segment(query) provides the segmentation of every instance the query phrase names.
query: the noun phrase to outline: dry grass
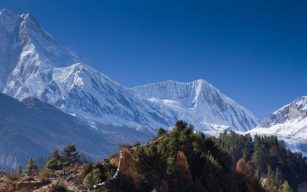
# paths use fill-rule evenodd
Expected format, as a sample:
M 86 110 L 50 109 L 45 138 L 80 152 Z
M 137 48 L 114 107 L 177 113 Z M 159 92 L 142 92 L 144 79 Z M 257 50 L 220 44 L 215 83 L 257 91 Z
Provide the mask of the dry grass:
M 41 170 L 40 174 L 39 172 L 38 178 L 42 180 L 42 179 L 51 178 L 53 175 L 53 171 L 47 168 L 43 168 L 45 169 Z
M 6 176 L 6 178 L 10 181 L 18 181 L 20 179 L 20 175 L 17 173 L 8 173 Z

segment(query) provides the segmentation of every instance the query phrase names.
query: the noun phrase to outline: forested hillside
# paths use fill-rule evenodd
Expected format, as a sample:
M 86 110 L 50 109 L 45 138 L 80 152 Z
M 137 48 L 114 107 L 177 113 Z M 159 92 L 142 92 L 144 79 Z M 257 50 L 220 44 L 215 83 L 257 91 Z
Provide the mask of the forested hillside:
M 118 176 L 116 180 L 112 180 L 107 188 L 111 191 L 127 191 L 127 187 L 133 191 L 210 191 L 214 192 L 219 191 L 263 191 L 274 192 L 297 191 L 299 185 L 307 181 L 307 170 L 306 159 L 299 153 L 294 153 L 286 149 L 284 143 L 280 141 L 275 137 L 261 137 L 256 135 L 254 139 L 249 135 L 239 135 L 233 132 L 221 134 L 219 138 L 207 137 L 201 133 L 193 131 L 193 127 L 179 120 L 174 128 L 170 133 L 161 128 L 155 139 L 145 145 L 130 147 L 128 151 L 130 151 L 123 154 L 123 166 L 129 165 L 129 169 L 127 168 Z

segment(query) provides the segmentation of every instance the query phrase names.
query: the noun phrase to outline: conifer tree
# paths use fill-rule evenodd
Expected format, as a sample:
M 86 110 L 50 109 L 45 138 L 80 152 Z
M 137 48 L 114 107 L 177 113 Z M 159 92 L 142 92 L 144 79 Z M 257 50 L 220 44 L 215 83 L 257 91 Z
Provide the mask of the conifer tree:
M 276 168 L 275 172 L 270 166 L 268 169 L 268 174 L 266 184 L 266 189 L 271 192 L 278 192 L 279 186 L 281 186 L 282 182 L 282 175 L 278 168 L 277 170 Z
M 157 138 L 158 138 L 166 134 L 167 132 L 165 129 L 161 128 L 160 127 L 157 134 Z
M 77 151 L 75 145 L 71 144 L 67 146 L 63 149 L 62 156 L 63 165 L 65 166 L 69 166 L 75 164 L 80 163 L 81 156 Z
M 18 173 L 21 174 L 23 173 L 22 166 L 19 166 L 18 169 Z
M 60 155 L 58 150 L 54 150 L 51 155 L 45 166 L 47 168 L 53 170 L 57 170 L 61 169 L 63 165 L 62 161 L 62 157 Z
M 35 163 L 31 157 L 26 166 L 25 172 L 30 176 L 32 176 L 38 172 L 38 168 L 36 164 Z

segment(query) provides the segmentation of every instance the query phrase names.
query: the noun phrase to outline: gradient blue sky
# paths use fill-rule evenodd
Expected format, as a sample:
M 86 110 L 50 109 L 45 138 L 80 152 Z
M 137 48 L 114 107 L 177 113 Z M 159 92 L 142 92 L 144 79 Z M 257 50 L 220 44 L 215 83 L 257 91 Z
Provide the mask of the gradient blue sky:
M 91 65 L 125 86 L 132 86 L 171 79 L 181 81 L 190 81 L 201 78 L 206 79 L 228 96 L 232 98 L 254 113 L 259 120 L 278 108 L 300 96 L 307 95 L 307 1 L 296 1 L 238 0 L 186 1 L 150 0 L 98 0 L 26 0 L 0 0 L 0 8 L 8 8 L 19 14 L 27 12 L 31 12 L 45 30 L 52 34 L 61 44 L 75 51 L 84 62 Z

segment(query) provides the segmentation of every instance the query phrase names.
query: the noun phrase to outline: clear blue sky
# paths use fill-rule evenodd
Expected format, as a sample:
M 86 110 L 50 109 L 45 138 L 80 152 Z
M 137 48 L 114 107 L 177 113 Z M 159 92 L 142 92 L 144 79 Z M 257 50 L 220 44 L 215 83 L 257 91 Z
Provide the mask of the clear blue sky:
M 224 0 L 201 1 L 181 0 L 174 1 L 162 0 L 124 0 L 120 1 L 114 0 L 48 0 L 0 0 L 0 8 L 8 8 L 18 13 L 31 12 L 36 18 L 44 29 L 49 32 L 63 45 L 75 51 L 85 63 L 93 66 L 125 86 L 132 86 L 171 79 L 181 81 L 190 81 L 201 78 L 206 79 L 227 95 L 253 112 L 259 120 L 274 110 L 300 96 L 307 95 L 307 1 L 282 1 L 252 0 L 248 1 Z

